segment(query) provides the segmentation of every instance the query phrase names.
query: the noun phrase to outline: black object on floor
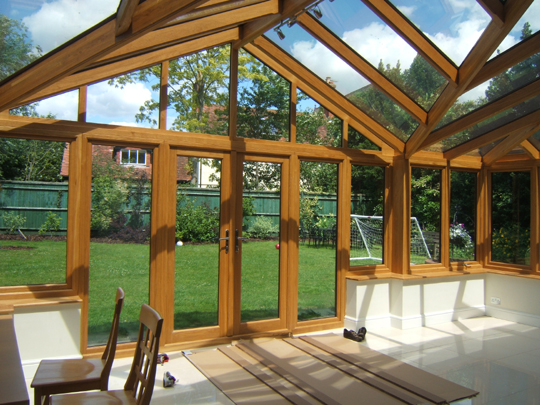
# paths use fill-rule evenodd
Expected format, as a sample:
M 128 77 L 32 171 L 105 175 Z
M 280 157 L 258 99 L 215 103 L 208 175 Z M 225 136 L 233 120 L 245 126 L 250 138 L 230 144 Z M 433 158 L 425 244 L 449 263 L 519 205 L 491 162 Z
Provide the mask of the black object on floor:
M 343 335 L 345 339 L 346 338 L 357 342 L 360 342 L 364 340 L 364 335 L 360 335 L 356 332 L 352 330 L 350 330 L 344 329 Z

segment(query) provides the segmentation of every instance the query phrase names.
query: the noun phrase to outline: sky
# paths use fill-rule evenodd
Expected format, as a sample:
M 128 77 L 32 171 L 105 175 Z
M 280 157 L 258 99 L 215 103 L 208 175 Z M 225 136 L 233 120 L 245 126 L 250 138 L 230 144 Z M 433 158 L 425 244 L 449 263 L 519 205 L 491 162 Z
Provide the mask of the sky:
M 22 21 L 28 28 L 32 41 L 46 53 L 114 13 L 120 0 L 0 0 L 0 13 Z M 402 39 L 359 0 L 325 0 L 319 5 L 324 17 L 320 21 L 376 67 L 380 59 L 385 64 L 396 65 L 399 61 L 402 69 L 408 69 L 417 52 Z M 489 16 L 475 0 L 392 0 L 393 4 L 399 9 L 459 66 L 490 20 Z M 367 85 L 368 81 L 296 24 L 290 28 L 283 26 L 285 39 L 280 41 L 273 29 L 265 34 L 322 78 L 331 77 L 343 95 Z M 127 85 L 123 90 L 101 83 L 89 87 L 88 102 L 88 121 L 118 124 L 135 125 L 135 115 L 144 101 L 158 95 L 152 94 L 148 84 L 137 83 Z M 40 114 L 54 113 L 59 119 L 75 119 L 77 91 L 41 101 L 38 110 Z M 536 0 L 516 27 L 500 46 L 501 52 L 518 42 L 524 21 L 530 21 L 534 33 L 540 28 L 540 0 Z M 462 96 L 460 100 L 475 99 L 482 95 L 487 87 L 487 82 Z

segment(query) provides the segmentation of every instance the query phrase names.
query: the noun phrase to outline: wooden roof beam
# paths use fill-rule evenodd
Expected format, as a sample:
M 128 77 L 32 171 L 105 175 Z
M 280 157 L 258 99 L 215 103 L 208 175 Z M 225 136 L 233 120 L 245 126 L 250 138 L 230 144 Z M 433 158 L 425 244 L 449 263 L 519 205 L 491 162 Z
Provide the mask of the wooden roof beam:
M 131 25 L 131 21 L 134 14 L 136 8 L 139 3 L 139 0 L 122 0 L 117 10 L 116 17 L 116 34 L 117 36 L 121 35 L 127 31 Z
M 256 38 L 260 36 L 273 27 L 277 25 L 282 21 L 296 14 L 314 2 L 316 0 L 283 0 L 281 12 L 271 16 L 266 16 L 252 22 L 246 23 L 242 28 L 242 38 L 233 44 L 233 49 L 238 49 L 251 42 Z
M 504 6 L 505 8 L 505 21 L 502 27 L 492 21 L 486 28 L 477 42 L 465 59 L 459 69 L 458 76 L 458 85 L 455 89 L 451 86 L 447 86 L 443 91 L 428 113 L 428 119 L 426 127 L 419 126 L 410 138 L 406 144 L 405 158 L 410 158 L 413 154 L 417 152 L 431 131 L 457 99 L 462 94 L 473 79 L 496 49 L 499 44 L 503 41 L 511 30 L 527 9 L 533 0 L 524 0 L 522 1 L 507 1 Z
M 477 1 L 491 17 L 494 22 L 500 26 L 504 25 L 505 16 L 503 3 L 499 0 L 477 0 Z
M 232 42 L 239 38 L 239 28 L 233 28 L 228 30 L 213 34 L 166 48 L 145 54 L 126 59 L 103 66 L 73 74 L 64 78 L 41 91 L 34 94 L 23 102 L 26 104 L 75 89 L 81 86 L 95 83 L 140 69 L 147 67 L 185 55 L 193 53 L 206 48 Z
M 129 30 L 121 36 L 116 37 L 116 21 L 114 17 L 104 21 L 56 50 L 46 55 L 17 74 L 5 80 L 0 88 L 0 111 L 6 109 L 15 107 L 32 94 L 71 74 L 107 54 L 151 31 L 180 13 L 189 11 L 208 0 L 182 0 L 165 2 L 158 0 L 148 0 L 137 6 Z
M 537 131 L 540 127 L 538 126 L 532 126 L 525 129 L 520 132 L 513 135 L 508 136 L 496 145 L 487 153 L 483 156 L 482 161 L 485 166 L 490 166 L 494 163 L 500 158 L 504 156 L 516 147 L 526 140 Z
M 536 160 L 540 160 L 540 152 L 529 140 L 525 140 L 520 144 L 523 149 L 531 158 Z
M 540 51 L 540 30 L 538 32 L 512 47 L 486 63 L 479 72 L 469 84 L 464 92 L 466 92 L 491 79 L 499 74 L 504 72 L 518 63 L 526 59 Z
M 153 50 L 178 43 L 178 42 L 189 39 L 209 33 L 217 32 L 226 28 L 231 28 L 257 18 L 263 15 L 270 15 L 279 12 L 279 4 L 278 0 L 269 0 L 237 9 L 229 10 L 224 12 L 171 26 L 148 33 L 140 38 L 129 43 L 117 50 L 99 59 L 88 67 L 98 66 L 123 58 L 141 53 L 144 51 Z
M 480 108 L 432 132 L 425 140 L 419 148 L 421 150 L 426 148 L 446 138 L 462 131 L 505 110 L 513 107 L 518 104 L 527 100 L 540 93 L 540 78 L 521 88 L 516 90 L 511 93 Z
M 357 107 L 349 100 L 334 89 L 276 45 L 264 37 L 259 37 L 253 43 L 253 45 L 245 48 L 251 52 L 257 48 L 264 53 L 266 59 L 270 58 L 278 63 L 285 69 L 292 73 L 303 82 L 305 86 L 309 87 L 319 95 L 317 98 L 330 100 L 332 104 L 339 106 L 341 110 L 345 111 L 351 119 L 358 121 L 367 130 L 398 152 L 403 152 L 405 144 L 377 121 L 361 110 Z
M 525 129 L 531 129 L 540 124 L 540 109 L 525 116 L 503 125 L 487 133 L 449 150 L 443 153 L 444 158 L 450 160 L 454 159 L 469 152 L 479 148 L 487 144 L 498 140 L 506 136 L 510 136 L 519 133 Z
M 455 87 L 458 79 L 458 69 L 454 63 L 415 26 L 394 6 L 385 0 L 362 0 L 366 5 L 384 21 L 391 27 L 411 46 L 448 80 L 453 87 Z
M 324 27 L 321 23 L 308 13 L 305 13 L 297 17 L 297 22 L 310 33 L 319 41 L 324 44 L 332 51 L 356 71 L 363 76 L 411 115 L 423 125 L 427 122 L 427 112 L 367 61 L 331 32 Z

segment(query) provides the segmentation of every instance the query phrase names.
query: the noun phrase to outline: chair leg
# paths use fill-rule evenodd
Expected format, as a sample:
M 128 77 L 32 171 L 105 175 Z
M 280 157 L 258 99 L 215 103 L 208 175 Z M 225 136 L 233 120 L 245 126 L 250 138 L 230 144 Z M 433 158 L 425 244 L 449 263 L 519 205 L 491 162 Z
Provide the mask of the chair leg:
M 40 389 L 38 388 L 34 388 L 34 404 L 37 405 L 49 405 L 49 395 L 43 395 Z

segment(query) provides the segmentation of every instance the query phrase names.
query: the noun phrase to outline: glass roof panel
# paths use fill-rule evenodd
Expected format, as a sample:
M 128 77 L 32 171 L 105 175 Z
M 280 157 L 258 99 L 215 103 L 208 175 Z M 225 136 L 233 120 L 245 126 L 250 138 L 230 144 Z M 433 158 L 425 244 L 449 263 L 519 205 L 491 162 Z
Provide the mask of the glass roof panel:
M 297 88 L 297 103 L 296 126 L 296 142 L 299 143 L 319 145 L 332 146 L 338 147 L 342 145 L 342 132 L 343 122 L 330 111 L 318 103 L 306 94 L 299 88 Z
M 502 73 L 461 95 L 437 125 L 436 129 L 456 120 L 467 114 L 480 108 L 487 104 L 503 97 L 514 91 L 540 78 L 540 52 L 539 52 Z
M 470 140 L 478 137 L 488 132 L 530 113 L 539 109 L 540 109 L 540 94 L 528 100 L 519 104 L 512 108 L 508 109 L 497 115 L 481 122 L 465 130 L 451 136 L 427 148 L 428 151 L 445 152 Z
M 10 114 L 15 115 L 48 118 L 63 120 L 77 121 L 78 117 L 78 103 L 79 99 L 78 94 L 78 90 L 73 90 L 71 91 L 43 99 L 37 102 L 26 105 L 10 110 Z
M 540 152 L 540 130 L 539 130 L 529 138 L 529 140 Z
M 8 46 L 14 50 L 10 63 L 0 68 L 0 80 L 16 72 L 40 56 L 44 55 L 95 25 L 116 12 L 120 0 L 0 0 L 0 27 L 7 38 Z
M 488 24 L 492 19 L 475 0 L 390 0 L 393 4 L 435 44 L 452 60 L 459 66 L 473 47 Z
M 281 41 L 274 29 L 267 31 L 266 35 L 280 47 L 347 98 L 359 108 L 386 128 L 400 139 L 406 141 L 418 126 L 418 122 L 405 111 L 380 91 L 373 86 L 362 76 L 325 46 L 296 24 L 291 27 L 283 26 L 282 31 L 284 37 Z
M 540 28 L 540 0 L 535 0 L 529 7 L 507 36 L 502 42 L 494 53 L 490 58 L 491 59 L 502 53 L 523 40 L 527 37 L 537 32 Z M 524 26 L 528 22 L 528 27 Z
M 391 81 L 410 97 L 425 109 L 429 110 L 447 84 L 447 80 L 390 27 L 374 13 L 363 3 L 356 0 L 342 0 L 330 2 L 322 2 L 310 12 L 316 17 L 322 14 L 320 21 L 337 36 L 387 77 Z M 426 74 L 430 75 L 426 78 Z

